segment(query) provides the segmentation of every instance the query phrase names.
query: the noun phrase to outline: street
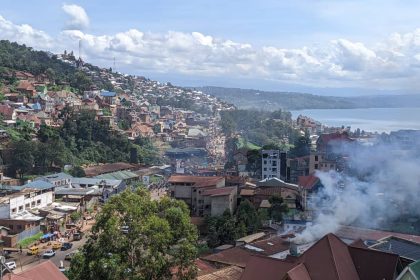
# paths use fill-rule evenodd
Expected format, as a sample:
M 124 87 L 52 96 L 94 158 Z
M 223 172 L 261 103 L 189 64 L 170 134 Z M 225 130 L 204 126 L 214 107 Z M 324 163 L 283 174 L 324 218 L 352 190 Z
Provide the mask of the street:
M 60 261 L 63 261 L 65 268 L 69 268 L 70 262 L 64 259 L 66 254 L 77 250 L 83 246 L 87 239 L 85 235 L 81 240 L 72 242 L 73 245 L 71 249 L 65 251 L 57 250 L 55 251 L 56 253 L 54 257 L 47 259 L 42 258 L 42 254 L 47 249 L 42 249 L 40 257 L 28 255 L 24 253 L 20 254 L 21 253 L 12 253 L 9 258 L 6 259 L 6 262 L 15 261 L 17 266 L 14 271 L 17 273 L 24 271 L 40 263 L 45 261 L 50 260 L 58 267 L 60 266 Z

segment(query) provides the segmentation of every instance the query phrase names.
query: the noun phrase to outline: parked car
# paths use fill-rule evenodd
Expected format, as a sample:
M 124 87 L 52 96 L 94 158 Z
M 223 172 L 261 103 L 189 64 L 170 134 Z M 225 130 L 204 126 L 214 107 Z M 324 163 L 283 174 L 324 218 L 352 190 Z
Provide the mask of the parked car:
M 46 250 L 42 256 L 44 258 L 50 258 L 54 256 L 55 256 L 55 251 L 53 250 L 47 250 L 47 252 Z
M 54 250 L 58 250 L 58 249 L 62 248 L 62 243 L 60 242 L 54 242 L 52 245 L 52 249 Z
M 39 251 L 39 247 L 37 246 L 33 246 L 29 248 L 27 252 L 28 255 L 37 255 Z
M 76 240 L 81 240 L 83 236 L 83 233 L 81 232 L 77 232 L 73 234 L 73 240 L 78 241 Z
M 64 259 L 66 260 L 70 260 L 72 259 L 74 255 L 78 253 L 78 250 L 74 250 L 76 251 L 71 252 L 67 254 L 66 254 Z
M 11 270 L 12 270 L 16 269 L 16 265 L 15 261 L 9 261 L 11 262 L 6 262 L 5 265 Z
M 62 244 L 61 251 L 64 251 L 72 248 L 73 244 L 69 242 L 66 242 Z

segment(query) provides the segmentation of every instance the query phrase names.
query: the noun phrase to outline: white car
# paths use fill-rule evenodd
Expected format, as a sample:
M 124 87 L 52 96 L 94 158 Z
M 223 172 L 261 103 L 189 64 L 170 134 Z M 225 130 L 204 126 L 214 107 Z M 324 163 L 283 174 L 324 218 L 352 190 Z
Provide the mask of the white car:
M 16 268 L 16 263 L 13 261 L 9 262 L 6 262 L 5 265 L 11 270 L 17 269 Z
M 50 258 L 54 256 L 55 256 L 55 251 L 51 250 L 47 250 L 47 252 L 46 250 L 42 256 L 44 258 Z

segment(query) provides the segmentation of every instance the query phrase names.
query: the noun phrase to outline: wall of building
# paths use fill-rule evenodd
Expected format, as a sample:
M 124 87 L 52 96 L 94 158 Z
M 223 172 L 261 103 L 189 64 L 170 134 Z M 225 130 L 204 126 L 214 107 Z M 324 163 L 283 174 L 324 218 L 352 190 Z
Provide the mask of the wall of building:
M 271 178 L 273 177 L 280 178 L 280 151 L 278 150 L 263 150 L 262 153 L 262 179 Z
M 33 192 L 14 197 L 10 199 L 10 212 L 9 216 L 15 214 L 34 208 L 41 208 L 47 206 L 53 202 L 53 192 L 49 191 L 49 192 L 42 193 L 41 191 L 36 191 L 38 192 Z

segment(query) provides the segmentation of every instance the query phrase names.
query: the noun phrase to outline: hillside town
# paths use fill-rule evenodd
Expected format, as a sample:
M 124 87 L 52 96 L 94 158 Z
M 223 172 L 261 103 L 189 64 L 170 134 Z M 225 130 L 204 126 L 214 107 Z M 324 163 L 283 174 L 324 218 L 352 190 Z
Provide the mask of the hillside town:
M 169 198 L 186 204 L 190 221 L 198 231 L 197 247 L 202 248 L 194 258 L 197 279 L 288 279 L 292 280 L 313 279 L 417 279 L 420 275 L 420 226 L 418 217 L 409 216 L 409 208 L 400 201 L 395 202 L 401 211 L 408 215 L 408 222 L 398 224 L 398 228 L 381 220 L 371 228 L 356 219 L 350 224 L 340 224 L 332 231 L 309 239 L 299 240 L 300 235 L 316 223 L 320 209 L 327 213 L 337 210 L 331 200 L 324 199 L 326 185 L 321 174 L 353 174 L 352 153 L 341 148 L 355 146 L 365 148 L 378 143 L 404 143 L 388 153 L 416 153 L 420 134 L 415 131 L 400 131 L 382 135 L 352 130 L 346 127 L 327 127 L 308 117 L 300 115 L 296 120 L 281 120 L 296 136 L 281 135 L 282 146 L 265 145 L 260 146 L 245 139 L 242 131 L 227 131 L 223 125 L 223 112 L 236 111 L 235 106 L 197 90 L 180 87 L 89 65 L 69 54 L 63 52 L 55 58 L 86 75 L 94 83 L 84 90 L 76 89 L 67 83 L 58 84 L 46 74 L 34 74 L 27 71 L 9 69 L 1 73 L 3 79 L 11 82 L 2 84 L 0 111 L 1 119 L 0 234 L 3 256 L 2 271 L 11 277 L 3 279 L 69 279 L 61 272 L 70 270 L 72 258 L 83 251 L 95 226 L 96 220 L 114 199 L 136 189 L 147 188 L 152 201 L 164 201 Z M 109 162 L 82 162 L 76 166 L 64 161 L 61 166 L 54 161 L 43 173 L 34 168 L 36 160 L 26 169 L 10 169 L 17 149 L 11 145 L 17 132 L 28 131 L 29 142 L 38 142 L 46 130 L 66 128 L 70 119 L 66 112 L 77 115 L 88 112 L 94 116 L 95 122 L 106 125 L 107 133 L 134 143 L 150 142 L 157 155 L 153 161 L 141 158 L 131 149 L 125 160 Z M 131 234 L 131 224 L 125 224 L 118 228 L 121 235 Z M 171 267 L 171 278 L 175 279 L 181 268 Z M 344 189 L 346 181 L 337 184 Z

